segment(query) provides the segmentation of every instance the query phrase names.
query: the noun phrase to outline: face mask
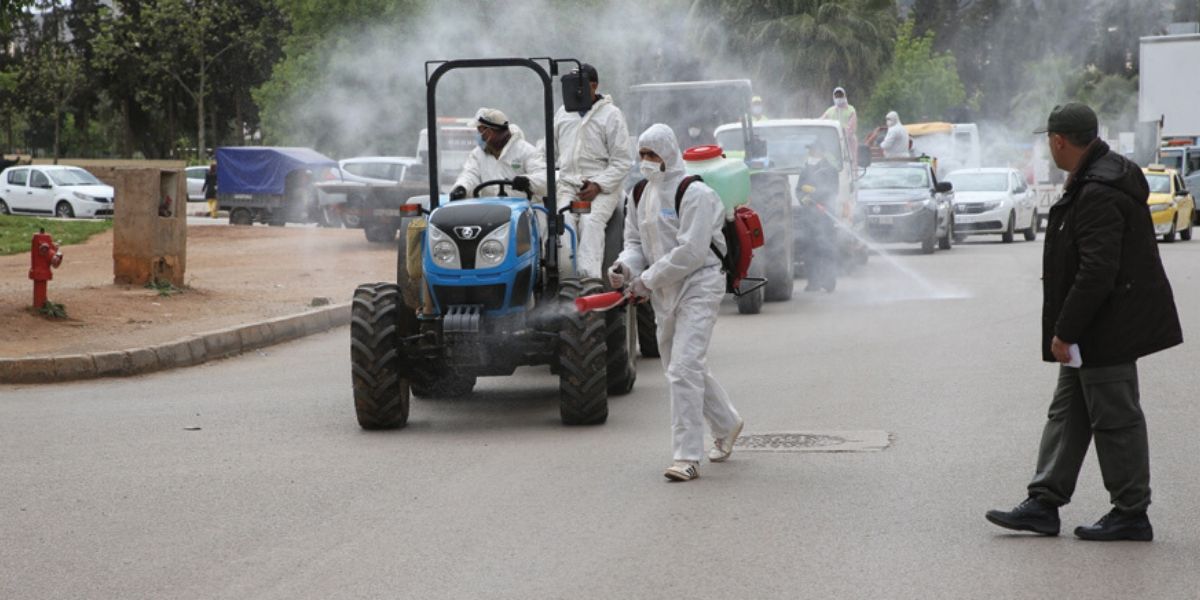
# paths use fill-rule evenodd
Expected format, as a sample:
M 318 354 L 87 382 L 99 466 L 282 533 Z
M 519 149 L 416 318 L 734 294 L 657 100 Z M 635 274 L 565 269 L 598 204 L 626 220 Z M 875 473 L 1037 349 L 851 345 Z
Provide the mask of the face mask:
M 694 127 L 688 129 L 688 132 L 690 136 L 694 138 L 699 136 L 701 132 L 700 128 Z
M 483 137 L 481 133 L 477 131 L 475 134 L 475 139 L 477 146 L 481 149 L 486 149 L 486 142 Z
M 834 100 L 835 105 L 842 108 L 846 107 L 849 103 L 845 97 L 835 97 Z
M 655 180 L 662 175 L 663 170 L 663 166 L 659 163 L 647 160 L 642 160 L 639 166 L 639 169 L 643 176 L 651 180 Z
M 761 116 L 763 113 L 763 107 L 759 105 L 757 105 L 752 107 L 751 111 L 754 116 Z
M 891 119 L 887 119 L 886 123 L 888 127 L 892 127 L 896 125 L 896 121 Z

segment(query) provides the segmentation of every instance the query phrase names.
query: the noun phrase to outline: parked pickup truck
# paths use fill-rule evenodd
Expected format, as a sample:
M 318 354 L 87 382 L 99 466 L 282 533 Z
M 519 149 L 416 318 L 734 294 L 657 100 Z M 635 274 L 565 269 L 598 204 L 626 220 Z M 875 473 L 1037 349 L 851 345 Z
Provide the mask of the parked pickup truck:
M 343 223 L 348 228 L 362 228 L 368 241 L 376 243 L 394 242 L 402 221 L 399 208 L 414 196 L 428 194 L 428 167 L 416 157 L 358 157 L 339 161 L 340 179 L 317 182 L 316 187 L 327 195 L 344 195 L 345 202 L 337 206 Z

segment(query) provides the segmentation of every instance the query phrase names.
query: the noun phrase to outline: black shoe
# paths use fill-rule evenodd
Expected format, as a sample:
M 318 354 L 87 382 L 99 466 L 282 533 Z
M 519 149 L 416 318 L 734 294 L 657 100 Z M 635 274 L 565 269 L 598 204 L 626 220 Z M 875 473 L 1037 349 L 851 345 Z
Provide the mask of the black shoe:
M 1074 531 L 1075 536 L 1083 540 L 1100 541 L 1131 540 L 1136 541 L 1153 541 L 1153 528 L 1145 512 L 1135 513 L 1124 513 L 1115 508 L 1099 519 L 1094 525 L 1077 527 Z
M 1051 536 L 1057 536 L 1060 529 L 1060 521 L 1057 507 L 1032 497 L 1028 497 L 1013 509 L 1009 511 L 991 510 L 986 513 L 987 520 L 996 525 L 1009 529 L 1021 531 L 1028 531 Z

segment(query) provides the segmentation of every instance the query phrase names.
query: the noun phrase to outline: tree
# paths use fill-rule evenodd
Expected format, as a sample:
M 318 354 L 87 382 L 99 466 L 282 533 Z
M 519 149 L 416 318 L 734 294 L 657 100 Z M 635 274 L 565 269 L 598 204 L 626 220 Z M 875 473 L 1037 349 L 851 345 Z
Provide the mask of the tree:
M 917 36 L 913 31 L 913 22 L 905 21 L 897 35 L 891 62 L 880 77 L 867 105 L 865 123 L 872 124 L 881 123 L 885 114 L 893 109 L 900 114 L 902 121 L 921 121 L 945 119 L 951 110 L 962 106 L 966 99 L 964 87 L 958 75 L 954 56 L 948 52 L 942 54 L 933 50 L 933 33 Z
M 776 93 L 785 96 L 774 100 L 773 105 L 790 111 L 813 113 L 827 103 L 832 88 L 839 85 L 847 88 L 849 95 L 865 95 L 888 60 L 897 22 L 895 3 L 891 0 L 851 0 L 839 2 L 827 0 L 696 0 L 688 16 L 698 34 L 698 48 L 720 48 L 723 58 L 744 64 L 757 84 L 776 88 Z

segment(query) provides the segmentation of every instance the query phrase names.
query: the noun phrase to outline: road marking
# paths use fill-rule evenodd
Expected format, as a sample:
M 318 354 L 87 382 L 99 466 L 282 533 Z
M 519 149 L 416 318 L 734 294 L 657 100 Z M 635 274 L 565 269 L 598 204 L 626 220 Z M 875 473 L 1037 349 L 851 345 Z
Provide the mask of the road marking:
M 740 451 L 759 452 L 872 452 L 882 451 L 891 445 L 891 436 L 885 431 L 867 430 L 869 431 L 815 431 L 744 434 L 736 440 L 734 447 Z

